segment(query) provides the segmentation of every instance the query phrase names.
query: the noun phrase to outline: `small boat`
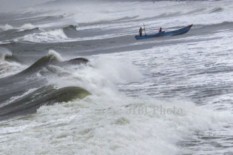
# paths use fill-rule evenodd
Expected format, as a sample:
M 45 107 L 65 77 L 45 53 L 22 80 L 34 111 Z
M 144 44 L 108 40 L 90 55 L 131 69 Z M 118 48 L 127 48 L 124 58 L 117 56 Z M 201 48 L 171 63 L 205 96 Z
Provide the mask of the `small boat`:
M 190 30 L 193 25 L 191 25 L 193 24 L 189 25 L 185 27 L 181 28 L 177 30 L 169 31 L 166 32 L 164 31 L 153 34 L 146 34 L 142 36 L 136 35 L 135 38 L 136 40 L 147 39 L 158 37 L 169 36 L 181 35 L 186 33 Z

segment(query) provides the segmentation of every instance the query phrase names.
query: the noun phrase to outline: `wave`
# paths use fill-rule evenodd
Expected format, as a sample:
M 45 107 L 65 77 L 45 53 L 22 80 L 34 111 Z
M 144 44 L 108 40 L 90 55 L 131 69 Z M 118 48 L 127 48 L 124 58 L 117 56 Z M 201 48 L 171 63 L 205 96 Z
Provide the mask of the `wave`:
M 0 91 L 1 92 L 0 96 L 1 102 L 0 115 L 0 119 L 10 118 L 14 116 L 23 115 L 35 112 L 40 106 L 53 104 L 59 102 L 67 102 L 78 98 L 81 99 L 91 94 L 86 90 L 79 87 L 70 87 L 55 88 L 54 85 L 47 85 L 49 84 L 46 77 L 55 73 L 54 71 L 49 68 L 49 65 L 53 64 L 54 65 L 58 64 L 59 66 L 63 66 L 71 64 L 80 64 L 88 61 L 83 58 L 79 58 L 61 62 L 57 60 L 57 58 L 52 55 L 47 56 L 43 57 L 26 69 L 19 73 L 5 78 L 0 79 L 1 86 Z M 28 93 L 25 93 L 29 90 L 36 89 L 35 91 Z M 47 69 L 46 73 L 49 73 L 49 75 L 43 74 L 45 68 Z M 41 72 L 40 76 L 38 78 L 38 72 Z M 13 96 L 16 100 L 11 101 Z M 21 96 L 19 95 L 26 94 L 26 95 Z
M 59 62 L 58 58 L 56 57 L 55 56 L 55 55 L 50 54 L 48 55 L 43 57 L 38 60 L 30 66 L 24 70 L 20 72 L 10 76 L 5 77 L 1 79 L 0 80 L 0 84 L 1 82 L 2 86 L 14 83 L 15 82 L 21 81 L 24 78 L 30 75 L 31 76 L 36 76 L 34 75 L 43 69 L 43 68 L 49 66 L 47 65 L 54 63 L 55 65 L 55 62 Z
M 70 41 L 70 40 L 66 35 L 62 29 L 58 29 L 56 30 L 48 31 L 37 33 L 29 34 L 19 38 L 15 39 L 15 41 L 26 41 L 38 43 L 46 43 L 51 42 L 49 43 L 61 42 Z
M 17 70 L 21 70 L 23 66 L 18 63 L 14 61 L 11 60 L 14 59 L 14 57 L 10 55 L 11 56 L 6 55 L 5 58 L 5 60 L 4 61 L 0 60 L 0 78 L 3 78 L 11 75 L 17 72 L 19 71 Z M 8 60 L 9 58 L 10 60 Z
M 44 67 L 48 66 L 49 64 L 53 64 L 60 61 L 53 55 L 48 55 L 46 56 L 45 56 L 36 61 L 36 62 L 26 69 L 19 74 L 29 74 L 37 72 Z
M 63 32 L 67 35 L 65 36 L 71 37 L 76 36 L 80 33 L 77 31 L 77 26 L 75 25 L 69 25 L 62 28 Z
M 21 25 L 23 26 L 15 27 L 13 26 L 8 24 L 2 25 L 0 25 L 0 30 L 4 31 L 15 30 L 21 31 L 34 29 L 38 28 L 38 27 L 30 23 L 26 23 L 26 24 Z
M 0 61 L 4 61 L 7 56 L 12 56 L 12 52 L 9 50 L 5 48 L 1 47 L 0 48 Z
M 5 44 L 3 43 L 6 42 L 6 43 L 15 39 L 16 41 L 17 39 L 15 38 L 19 38 L 29 34 L 36 33 L 38 33 L 42 31 L 38 28 L 32 28 L 34 29 L 30 29 L 20 30 L 20 31 L 15 29 L 7 30 L 9 31 L 0 32 L 0 40 L 3 41 L 5 41 L 1 44 Z
M 209 12 L 211 13 L 215 13 L 224 11 L 224 9 L 220 7 L 217 7 L 213 9 Z
M 20 63 L 20 61 L 16 58 L 18 57 L 14 56 L 10 50 L 6 48 L 0 47 L 0 62 L 5 62 L 3 61 L 7 62 L 5 61 L 9 62 L 13 62 Z
M 6 25 L 1 25 L 0 28 L 0 30 L 5 31 L 11 30 L 15 28 L 14 27 L 8 24 L 4 24 Z
M 32 65 L 20 72 L 0 79 L 0 83 L 1 87 L 0 90 L 0 94 L 1 104 L 5 101 L 9 100 L 12 96 L 16 96 L 21 94 L 30 89 L 36 88 L 45 85 L 49 84 L 48 83 L 47 77 L 53 75 L 60 74 L 59 70 L 53 70 L 55 69 L 51 66 L 58 66 L 62 67 L 66 66 L 73 65 L 87 64 L 88 60 L 84 58 L 78 58 L 65 61 L 60 61 L 58 56 L 57 55 L 51 52 L 48 55 L 41 58 L 34 63 Z M 4 89 L 9 88 L 6 90 Z
M 78 98 L 78 99 L 82 99 L 91 94 L 86 90 L 82 88 L 78 87 L 67 87 L 58 89 L 53 87 L 54 86 L 45 86 L 34 91 L 16 100 L 11 102 L 4 106 L 0 108 L 0 119 L 4 119 L 9 118 L 15 116 L 28 114 L 36 112 L 36 111 L 40 106 L 45 105 L 49 105 L 60 102 L 66 102 L 71 101 Z
M 74 31 L 72 30 L 76 31 L 77 29 L 77 25 L 69 25 L 64 27 L 63 26 L 63 30 L 71 30 Z
M 55 51 L 50 51 L 48 55 L 41 58 L 24 70 L 16 75 L 5 78 L 5 82 L 3 79 L 0 79 L 0 84 L 5 83 L 1 85 L 3 90 L 7 86 L 8 90 L 0 94 L 0 98 L 2 102 L 0 108 L 0 119 L 10 118 L 21 115 L 30 114 L 36 112 L 38 108 L 44 105 L 50 105 L 56 103 L 64 102 L 68 102 L 76 99 L 80 99 L 84 98 L 89 95 L 95 93 L 99 94 L 101 92 L 110 93 L 109 88 L 103 85 L 111 86 L 110 81 L 116 81 L 127 80 L 131 81 L 135 79 L 137 74 L 133 70 L 132 66 L 129 64 L 127 64 L 122 61 L 119 66 L 118 60 L 114 60 L 108 57 L 101 59 L 95 58 L 96 62 L 89 65 L 84 68 L 79 69 L 77 73 L 74 73 L 74 70 L 70 67 L 62 69 L 67 71 L 68 75 L 64 76 L 46 76 L 49 78 L 47 79 L 43 76 L 37 76 L 39 72 L 43 71 L 45 67 L 49 70 L 49 66 L 74 66 L 74 68 L 83 64 L 87 64 L 90 60 L 83 58 L 76 58 L 64 61 L 59 61 L 59 56 Z M 125 73 L 130 71 L 134 76 L 132 77 L 125 76 Z M 58 73 L 59 74 L 63 73 L 60 70 Z M 128 67 L 124 68 L 126 64 Z M 12 95 L 14 98 L 12 99 Z
M 32 75 L 36 73 L 39 73 L 39 71 L 43 71 L 42 70 L 50 65 L 62 66 L 67 65 L 77 65 L 86 64 L 90 61 L 88 59 L 84 58 L 76 58 L 64 61 L 61 60 L 61 56 L 57 53 L 53 51 L 50 50 L 47 56 L 42 57 L 35 62 L 27 68 L 19 73 L 14 75 L 13 76 L 13 77 L 18 76 L 28 76 L 29 74 Z M 9 80 L 10 77 L 7 77 L 5 78 Z M 1 78 L 0 80 L 1 82 Z
M 0 78 L 2 78 L 10 75 L 16 72 L 22 67 L 19 62 L 17 58 L 13 55 L 11 51 L 5 48 L 0 47 Z
M 25 24 L 18 28 L 18 29 L 23 30 L 28 30 L 37 28 L 39 28 L 34 25 L 30 23 L 26 23 L 28 24 Z
M 75 65 L 86 64 L 89 62 L 87 59 L 83 58 L 77 58 L 65 61 L 60 61 L 60 58 L 57 56 L 51 53 L 48 55 L 43 57 L 38 60 L 33 64 L 29 67 L 20 73 L 21 74 L 31 74 L 37 72 L 43 68 L 43 67 L 47 67 L 47 66 L 52 64 L 55 65 L 59 66 L 66 65 L 73 65 L 71 64 Z

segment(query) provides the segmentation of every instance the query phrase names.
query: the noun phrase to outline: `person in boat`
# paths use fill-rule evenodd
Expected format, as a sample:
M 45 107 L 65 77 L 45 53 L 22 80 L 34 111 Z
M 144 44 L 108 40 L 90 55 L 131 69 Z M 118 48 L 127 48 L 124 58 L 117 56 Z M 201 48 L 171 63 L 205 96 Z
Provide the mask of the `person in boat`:
M 141 37 L 142 36 L 142 32 L 146 30 L 141 27 L 139 29 L 139 36 Z
M 162 32 L 162 28 L 160 26 L 159 33 L 161 33 Z

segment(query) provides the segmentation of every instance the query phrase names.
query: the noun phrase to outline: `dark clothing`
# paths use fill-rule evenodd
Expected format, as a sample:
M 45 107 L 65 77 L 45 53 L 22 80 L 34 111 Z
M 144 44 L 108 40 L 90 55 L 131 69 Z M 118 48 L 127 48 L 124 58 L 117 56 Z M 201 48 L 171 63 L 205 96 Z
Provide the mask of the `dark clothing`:
M 160 26 L 159 33 L 161 33 L 162 32 L 162 28 Z
M 139 36 L 142 36 L 142 31 L 143 31 L 142 27 L 140 27 L 139 32 Z

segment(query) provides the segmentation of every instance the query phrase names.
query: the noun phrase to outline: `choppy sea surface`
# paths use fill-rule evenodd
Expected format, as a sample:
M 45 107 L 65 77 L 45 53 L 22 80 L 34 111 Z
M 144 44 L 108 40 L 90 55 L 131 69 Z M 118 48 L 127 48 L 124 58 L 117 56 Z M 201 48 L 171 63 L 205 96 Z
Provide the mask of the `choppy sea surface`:
M 65 2 L 58 0 L 30 1 L 24 0 L 20 3 L 15 1 L 10 4 L 4 0 L 0 13 L 0 155 L 16 155 L 95 155 L 233 155 L 233 47 L 232 43 L 233 33 L 233 1 L 229 0 L 215 1 L 114 1 L 78 1 L 70 0 Z M 187 34 L 170 37 L 162 37 L 139 41 L 134 38 L 140 26 L 145 27 L 147 33 L 157 33 L 160 27 L 165 31 L 174 30 L 188 25 L 193 24 L 192 28 Z

